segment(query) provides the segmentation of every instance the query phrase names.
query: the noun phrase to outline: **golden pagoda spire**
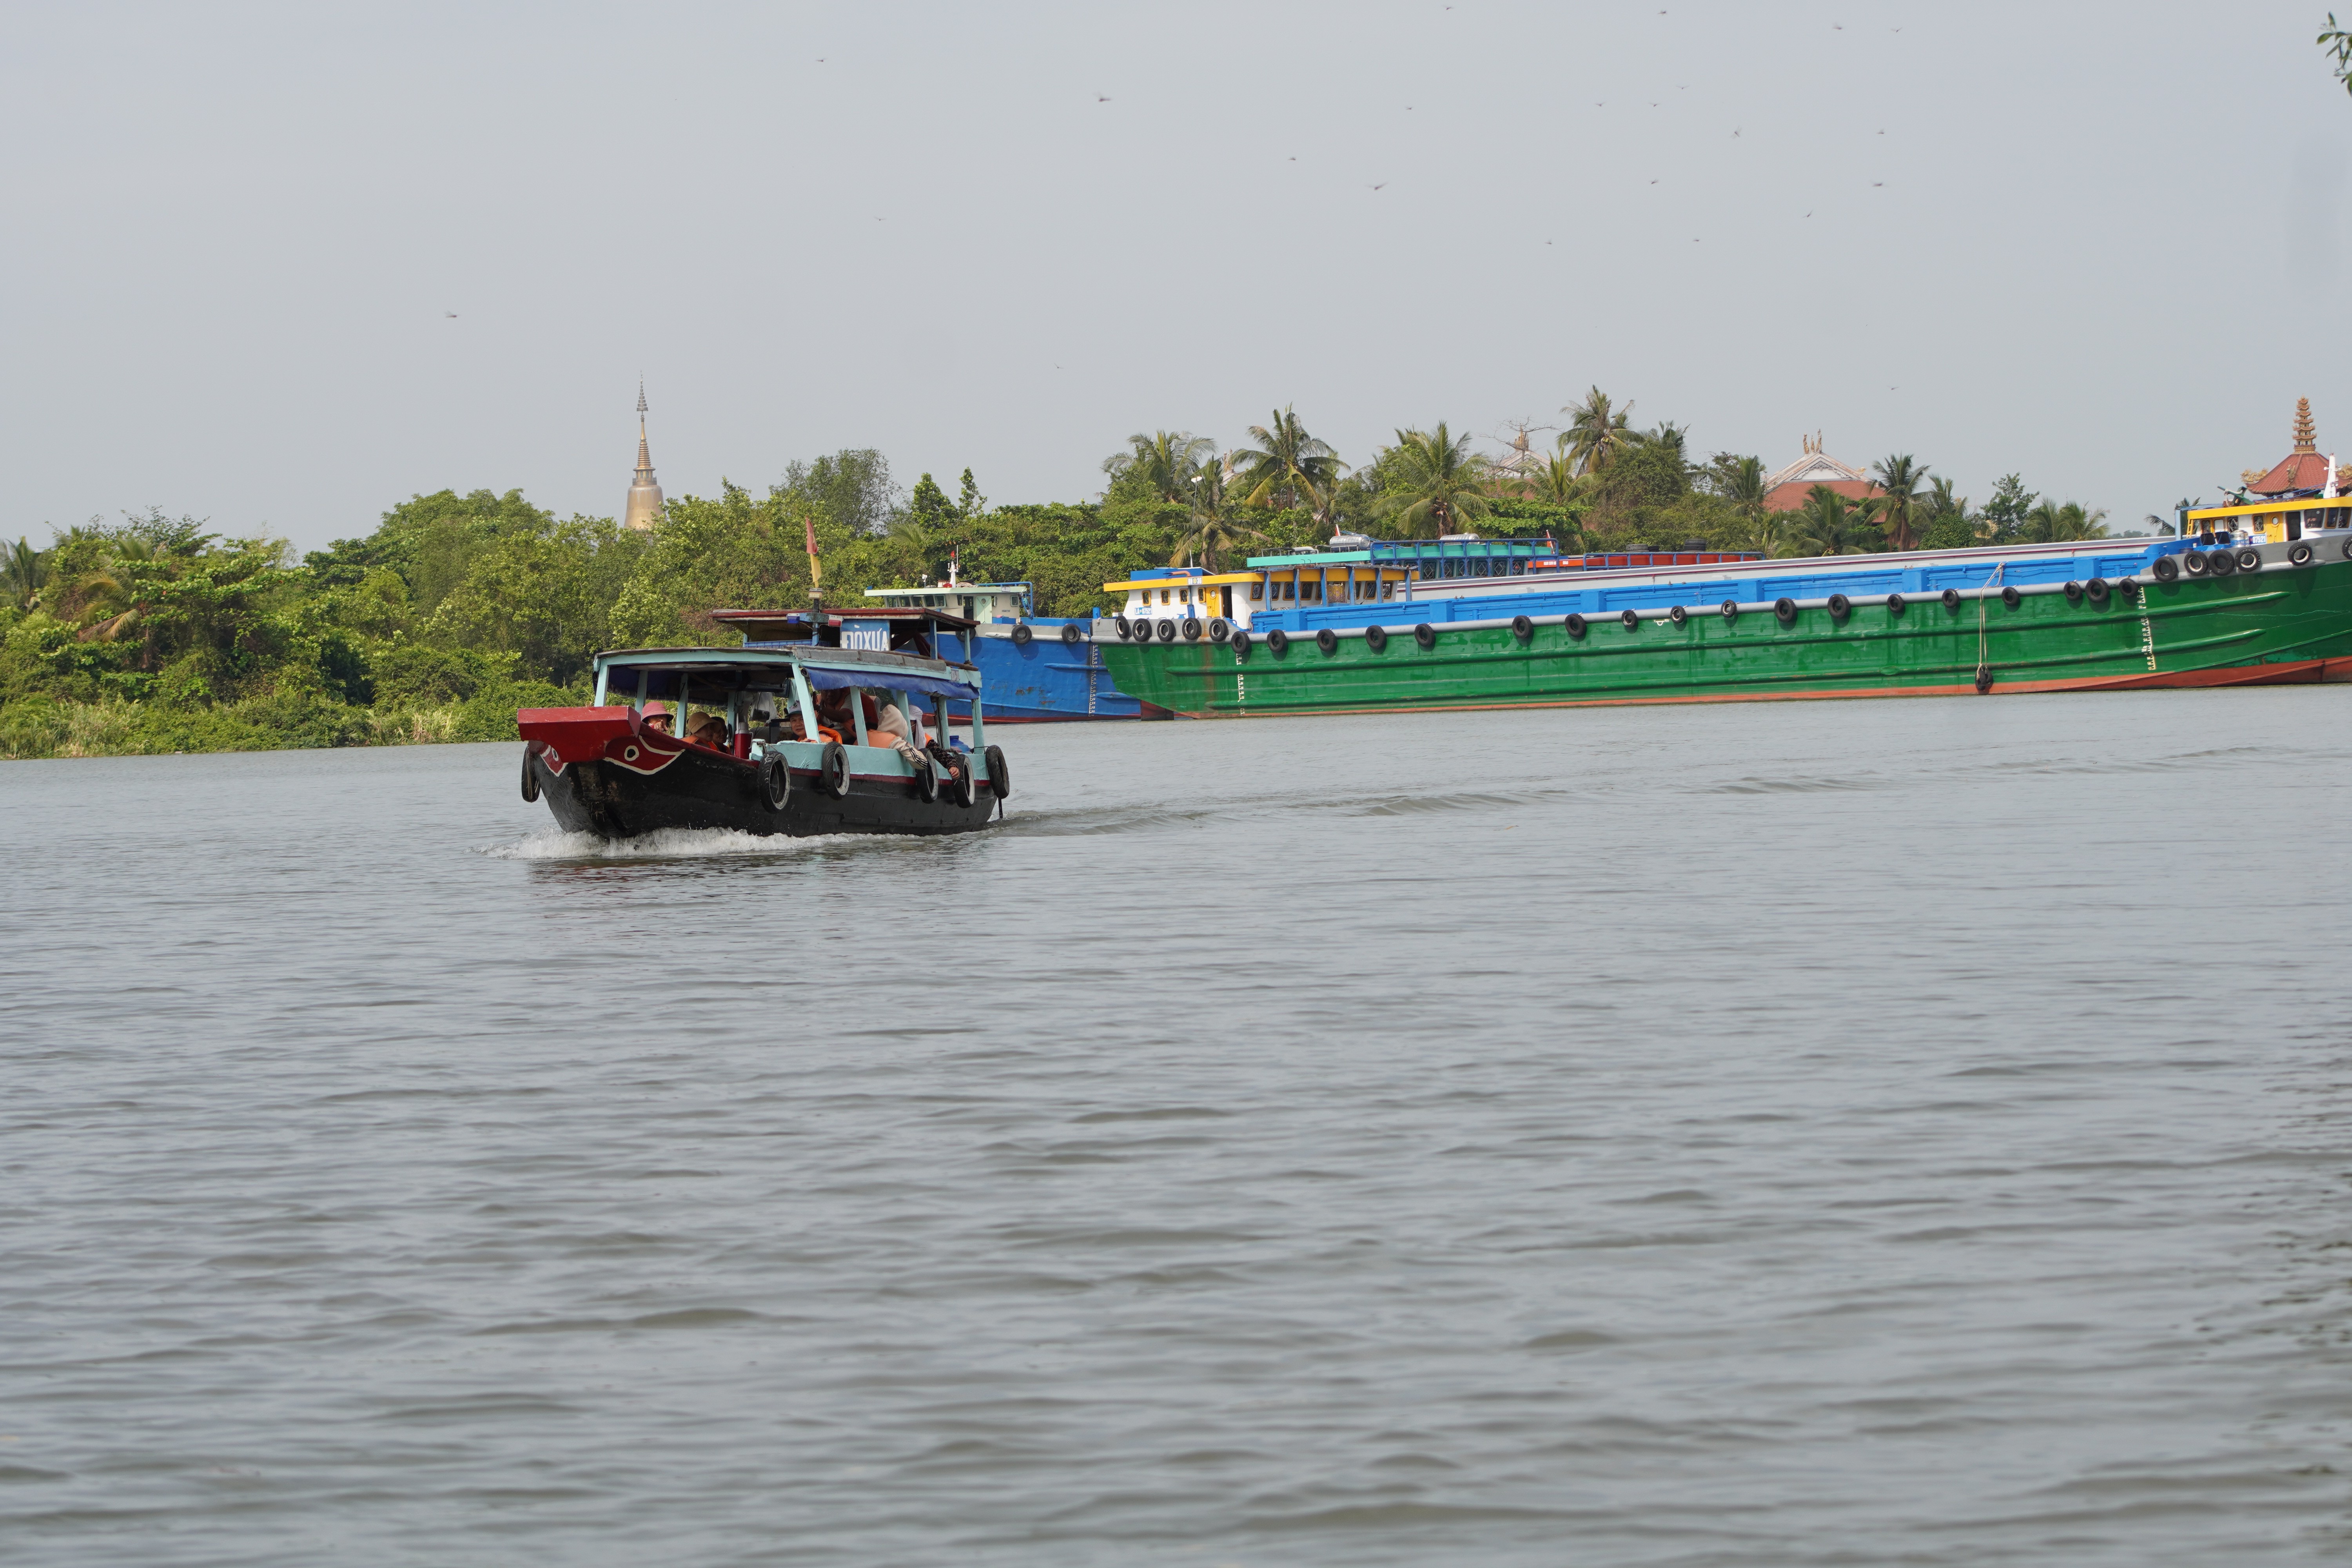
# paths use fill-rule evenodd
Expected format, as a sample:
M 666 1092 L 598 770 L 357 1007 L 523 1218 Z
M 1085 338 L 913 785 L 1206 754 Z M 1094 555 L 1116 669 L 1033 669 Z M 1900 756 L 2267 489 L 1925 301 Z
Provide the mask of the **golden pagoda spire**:
M 2299 397 L 2294 426 L 2294 451 L 2297 453 L 2315 453 L 2315 427 L 2311 415 L 2308 397 Z
M 642 377 L 637 409 L 640 415 L 640 447 L 634 480 L 628 490 L 625 523 L 626 527 L 641 531 L 650 530 L 662 514 L 665 502 L 662 491 L 656 483 L 649 454 L 649 444 L 646 428 L 646 416 L 648 409 Z

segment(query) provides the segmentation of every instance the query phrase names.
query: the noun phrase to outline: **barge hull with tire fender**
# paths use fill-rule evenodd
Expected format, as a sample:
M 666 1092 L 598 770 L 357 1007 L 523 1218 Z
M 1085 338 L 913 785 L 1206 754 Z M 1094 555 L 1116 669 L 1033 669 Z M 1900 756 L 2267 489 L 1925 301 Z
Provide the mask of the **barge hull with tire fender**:
M 1189 717 L 2210 687 L 2352 679 L 2352 529 L 2231 541 L 2208 548 L 2180 539 L 1755 563 L 1673 579 L 1604 574 L 1573 585 L 1514 581 L 1509 595 L 1374 605 L 1259 617 L 1260 629 L 1219 639 L 1107 641 L 1103 653 L 1123 692 Z

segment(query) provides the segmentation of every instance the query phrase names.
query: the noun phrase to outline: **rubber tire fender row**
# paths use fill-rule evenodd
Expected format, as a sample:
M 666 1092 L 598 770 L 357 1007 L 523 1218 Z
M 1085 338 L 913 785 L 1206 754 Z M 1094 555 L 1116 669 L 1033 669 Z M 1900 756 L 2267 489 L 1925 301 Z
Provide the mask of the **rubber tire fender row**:
M 1798 607 L 1792 598 L 1784 596 L 1776 600 L 1773 608 L 1776 618 L 1784 626 L 1793 625 L 1798 616 Z
M 1581 615 L 1577 613 L 1570 613 L 1563 618 L 1563 627 L 1571 639 L 1580 640 L 1585 637 L 1587 630 L 1587 622 Z
M 2170 584 L 2180 576 L 2179 563 L 2172 555 L 2164 555 L 2157 558 L 2152 566 L 2153 574 L 2159 583 Z
M 769 751 L 762 760 L 757 776 L 761 797 L 770 811 L 782 812 L 789 802 L 792 790 L 791 770 L 782 749 Z
M 818 768 L 821 785 L 828 795 L 836 799 L 845 798 L 850 790 L 850 770 L 845 750 L 839 742 L 827 742 L 821 754 Z
M 534 767 L 534 755 L 528 746 L 523 752 L 520 780 L 520 793 L 522 800 L 527 804 L 535 804 L 541 797 L 541 791 Z
M 1365 642 L 1368 649 L 1375 654 L 1384 651 L 1388 639 L 1388 633 L 1383 626 L 1375 625 L 1365 627 Z
M 2261 571 L 2263 559 L 2259 552 L 2251 546 L 2237 551 L 2234 563 L 2239 571 L 2252 573 Z
M 1850 599 L 1843 594 L 1834 593 L 1828 596 L 1826 606 L 1834 620 L 1843 621 L 1850 615 L 1852 607 Z
M 2289 563 L 2297 567 L 2308 566 L 2314 558 L 2313 547 L 2306 542 L 2297 542 L 2289 550 L 2288 556 Z
M 1515 638 L 1524 643 L 1531 639 L 1534 630 L 1534 623 L 1528 616 L 1521 614 L 1514 616 L 1510 623 L 1510 629 Z
M 1962 602 L 1960 595 L 1958 590 L 1948 587 L 1940 594 L 1940 601 L 1948 612 L 1956 613 L 1959 610 Z
M 1416 643 L 1424 651 L 1433 649 L 1438 639 L 1434 627 L 1426 622 L 1415 626 L 1413 629 L 1413 637 Z
M 1034 632 L 1026 623 L 1016 623 L 1012 629 L 1009 639 L 1017 647 L 1025 647 L 1033 641 Z
M 1278 658 L 1285 657 L 1289 640 L 1288 636 L 1284 629 L 1278 627 L 1269 631 L 1266 635 L 1267 646 L 1273 656 Z
M 2000 592 L 2000 597 L 2006 608 L 2015 610 L 2021 605 L 2022 595 L 2013 586 L 2005 585 Z
M 1060 638 L 1066 647 L 1076 647 L 1083 639 L 1083 635 L 1076 622 L 1065 623 L 1061 630 Z
M 998 800 L 1007 799 L 1012 792 L 1008 765 L 1002 749 L 991 743 L 982 754 L 987 769 L 989 787 Z

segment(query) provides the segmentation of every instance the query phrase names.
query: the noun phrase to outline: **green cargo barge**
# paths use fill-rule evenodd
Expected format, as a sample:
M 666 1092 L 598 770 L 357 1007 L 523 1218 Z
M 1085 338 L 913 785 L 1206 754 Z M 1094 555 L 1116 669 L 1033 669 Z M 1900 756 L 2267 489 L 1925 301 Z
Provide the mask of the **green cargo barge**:
M 1104 640 L 1103 656 L 1121 692 L 1173 713 L 1195 717 L 2245 685 L 2352 679 L 2352 519 L 2341 505 L 2252 519 L 2235 535 L 2219 509 L 2186 521 L 2224 526 L 2220 540 L 2137 542 L 1749 563 L 1628 582 L 1628 574 L 1511 578 L 1512 593 L 1358 604 L 1258 618 L 1257 629 L 1214 619 L 1173 639 L 1138 625 L 1133 639 Z M 2077 555 L 2116 574 L 2035 581 L 2078 565 Z

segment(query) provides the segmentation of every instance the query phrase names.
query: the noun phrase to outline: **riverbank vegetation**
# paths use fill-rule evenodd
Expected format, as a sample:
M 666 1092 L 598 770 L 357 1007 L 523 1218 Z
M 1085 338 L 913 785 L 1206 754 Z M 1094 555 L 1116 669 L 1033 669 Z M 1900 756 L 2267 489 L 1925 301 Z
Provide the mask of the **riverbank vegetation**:
M 674 498 L 653 531 L 628 531 L 608 518 L 557 518 L 514 490 L 419 495 L 384 513 L 373 531 L 310 553 L 161 511 L 88 523 L 0 550 L 0 757 L 25 758 L 513 739 L 516 707 L 585 702 L 593 652 L 622 645 L 731 643 L 710 610 L 808 604 L 807 532 L 814 529 L 829 604 L 857 605 L 862 588 L 939 579 L 953 564 L 965 580 L 1030 580 L 1043 615 L 1112 608 L 1100 586 L 1139 566 L 1190 561 L 1220 567 L 1351 531 L 1380 537 L 1549 535 L 1566 552 L 1695 542 L 1783 556 L 2098 536 L 2105 513 L 2044 500 L 2008 475 L 1980 509 L 1908 455 L 1874 466 L 1884 494 L 1854 500 L 1820 487 L 1796 510 L 1770 510 L 1761 460 L 1722 451 L 1700 459 L 1675 423 L 1643 428 L 1598 388 L 1570 408 L 1548 452 L 1523 437 L 1498 459 L 1445 423 L 1408 429 L 1352 467 L 1285 407 L 1231 448 L 1181 430 L 1139 433 L 1103 463 L 1104 491 L 1086 502 L 994 505 L 963 469 L 953 496 L 929 473 L 903 489 L 878 451 L 847 450 L 793 465 L 762 495 L 724 481 L 718 496 Z

